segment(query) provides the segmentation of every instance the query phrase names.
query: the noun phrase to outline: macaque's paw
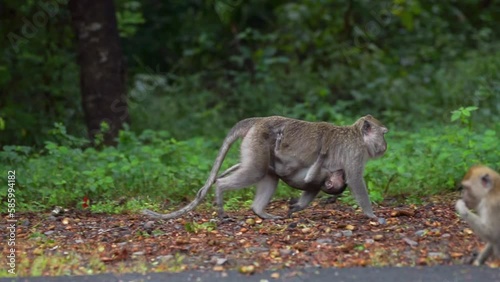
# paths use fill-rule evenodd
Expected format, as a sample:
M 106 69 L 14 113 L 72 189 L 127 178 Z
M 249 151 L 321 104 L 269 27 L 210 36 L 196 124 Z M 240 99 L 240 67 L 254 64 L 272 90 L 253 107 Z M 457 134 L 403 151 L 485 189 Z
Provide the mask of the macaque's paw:
M 465 203 L 462 199 L 458 199 L 455 206 L 457 212 L 462 216 L 466 214 L 467 214 L 468 209 Z

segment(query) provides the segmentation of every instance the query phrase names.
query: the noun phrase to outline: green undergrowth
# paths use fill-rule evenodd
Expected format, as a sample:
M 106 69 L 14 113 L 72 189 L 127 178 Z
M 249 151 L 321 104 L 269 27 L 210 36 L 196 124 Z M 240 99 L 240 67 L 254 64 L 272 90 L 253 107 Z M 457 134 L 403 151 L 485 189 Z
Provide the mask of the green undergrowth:
M 147 130 L 138 135 L 130 131 L 121 131 L 118 146 L 99 149 L 89 147 L 84 149 L 85 141 L 68 135 L 60 125 L 53 131 L 58 137 L 56 142 L 47 142 L 42 150 L 21 146 L 5 146 L 0 153 L 0 166 L 3 171 L 16 170 L 15 197 L 17 210 L 47 210 L 57 205 L 72 208 L 82 208 L 84 196 L 90 199 L 91 209 L 97 212 L 135 212 L 145 207 L 154 208 L 174 208 L 194 197 L 208 175 L 222 140 L 209 140 L 199 137 L 181 141 L 173 139 L 168 132 Z M 387 135 L 388 151 L 382 158 L 367 162 L 365 177 L 373 201 L 380 202 L 386 197 L 397 196 L 415 200 L 423 196 L 450 191 L 454 189 L 468 167 L 477 163 L 487 164 L 496 169 L 500 168 L 497 150 L 500 126 L 485 128 L 476 127 L 469 123 L 470 108 L 454 111 L 455 123 L 416 126 L 412 131 L 401 130 L 393 125 Z M 254 188 L 225 193 L 226 207 L 232 209 L 250 206 Z M 281 183 L 274 199 L 296 197 L 301 193 Z M 237 163 L 239 142 L 231 148 L 222 169 Z M 7 190 L 2 188 L 0 198 L 7 199 Z M 206 203 L 213 202 L 212 189 Z

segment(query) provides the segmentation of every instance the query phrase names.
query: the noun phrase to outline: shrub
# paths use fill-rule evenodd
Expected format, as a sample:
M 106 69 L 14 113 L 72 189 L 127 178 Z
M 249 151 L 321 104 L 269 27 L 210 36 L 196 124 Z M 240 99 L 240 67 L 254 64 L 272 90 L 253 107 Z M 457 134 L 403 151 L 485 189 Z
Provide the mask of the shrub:
M 221 142 L 198 137 L 182 141 L 174 140 L 168 132 L 147 130 L 139 135 L 127 130 L 120 133 L 118 146 L 97 150 L 93 148 L 80 149 L 81 141 L 66 134 L 58 125 L 59 142 L 47 142 L 42 150 L 19 146 L 5 146 L 0 153 L 0 165 L 3 171 L 16 170 L 16 202 L 18 208 L 26 210 L 48 209 L 55 205 L 79 207 L 85 195 L 92 200 L 96 210 L 111 211 L 123 198 L 136 201 L 125 206 L 136 210 L 149 203 L 156 203 L 165 199 L 174 206 L 181 201 L 191 200 L 207 178 Z M 381 201 L 387 196 L 405 196 L 413 199 L 454 189 L 468 167 L 476 163 L 483 163 L 496 169 L 500 168 L 500 162 L 497 157 L 499 124 L 491 128 L 476 126 L 470 117 L 467 122 L 459 118 L 461 124 L 438 124 L 420 127 L 410 132 L 391 127 L 387 136 L 388 152 L 381 158 L 367 163 L 365 177 L 373 201 Z M 244 189 L 226 193 L 226 203 L 230 206 L 238 206 L 235 202 L 246 203 L 253 198 L 254 189 Z M 301 192 L 281 184 L 274 199 L 296 196 Z M 228 155 L 222 169 L 238 162 L 238 144 L 234 144 Z M 0 197 L 5 198 L 7 193 L 4 188 Z M 460 114 L 468 108 L 462 108 Z

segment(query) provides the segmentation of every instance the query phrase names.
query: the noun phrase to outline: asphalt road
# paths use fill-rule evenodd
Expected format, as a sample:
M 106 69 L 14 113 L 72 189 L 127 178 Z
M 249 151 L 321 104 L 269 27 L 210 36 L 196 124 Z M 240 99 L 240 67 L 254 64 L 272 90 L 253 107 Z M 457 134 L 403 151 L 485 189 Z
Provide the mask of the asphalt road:
M 132 281 L 136 282 L 145 281 L 166 281 L 171 282 L 182 281 L 205 282 L 244 282 L 257 281 L 255 282 L 290 281 L 349 282 L 353 281 L 386 282 L 396 281 L 423 282 L 457 282 L 461 281 L 488 282 L 495 282 L 500 281 L 500 269 L 484 267 L 477 267 L 462 265 L 454 266 L 414 267 L 378 267 L 330 269 L 321 269 L 313 268 L 297 270 L 286 270 L 278 271 L 280 278 L 272 278 L 271 274 L 276 272 L 267 272 L 250 275 L 244 275 L 235 271 L 227 272 L 225 276 L 220 272 L 206 271 L 208 272 L 191 271 L 176 273 L 126 274 L 120 275 L 106 274 L 87 276 L 34 277 L 18 278 L 1 278 L 0 282 L 15 281 L 38 282 L 42 281 L 57 282 L 70 281 L 81 282 L 85 281 L 102 282 L 114 281 L 119 282 Z

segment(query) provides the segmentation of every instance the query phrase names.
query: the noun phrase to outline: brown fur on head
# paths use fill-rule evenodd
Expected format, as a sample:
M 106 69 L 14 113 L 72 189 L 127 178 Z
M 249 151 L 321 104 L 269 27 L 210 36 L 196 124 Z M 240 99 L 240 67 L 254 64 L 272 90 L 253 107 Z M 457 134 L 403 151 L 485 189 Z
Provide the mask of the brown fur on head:
M 495 193 L 500 193 L 495 187 L 500 187 L 500 176 L 495 171 L 488 167 L 481 165 L 476 165 L 471 167 L 464 177 L 461 183 L 462 191 L 462 196 L 464 201 L 466 205 L 469 209 L 477 209 L 482 200 L 490 198 L 489 195 Z

